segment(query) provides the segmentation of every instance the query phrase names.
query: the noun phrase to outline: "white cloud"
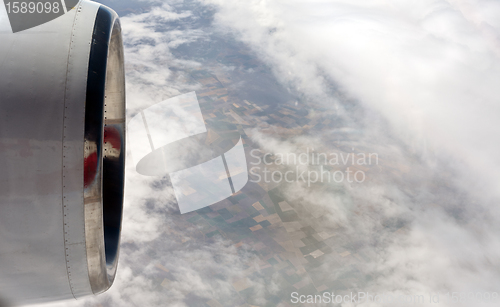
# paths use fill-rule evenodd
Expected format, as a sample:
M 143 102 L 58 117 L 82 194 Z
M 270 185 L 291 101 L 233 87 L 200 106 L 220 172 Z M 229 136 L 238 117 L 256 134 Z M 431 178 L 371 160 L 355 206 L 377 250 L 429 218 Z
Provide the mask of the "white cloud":
M 413 221 L 407 235 L 399 236 L 381 250 L 381 264 L 372 268 L 381 273 L 379 291 L 421 291 L 450 289 L 491 291 L 500 280 L 498 272 L 492 270 L 499 255 L 496 222 L 498 218 L 497 206 L 500 181 L 500 162 L 498 158 L 500 139 L 498 119 L 500 106 L 497 102 L 500 92 L 499 5 L 492 1 L 322 1 L 240 1 L 206 0 L 217 8 L 216 20 L 221 30 L 234 33 L 270 65 L 279 80 L 298 89 L 308 97 L 332 106 L 337 100 L 331 88 L 336 84 L 349 97 L 359 100 L 366 109 L 379 114 L 392 125 L 394 132 L 421 157 L 416 159 L 403 149 L 390 157 L 399 159 L 411 169 L 410 176 L 405 176 L 399 184 L 395 175 L 380 173 L 375 176 L 384 181 L 381 186 L 365 186 L 351 191 L 350 196 L 364 199 L 380 211 L 377 218 L 388 218 L 396 206 L 397 216 L 409 211 Z M 369 233 L 377 229 L 370 219 L 363 220 L 363 215 L 350 221 L 350 231 L 368 234 L 372 238 L 382 237 L 385 232 Z M 295 187 L 288 192 L 298 194 L 311 205 L 331 202 L 334 196 L 307 192 Z M 391 140 L 383 129 L 368 125 L 383 141 L 378 148 L 401 145 Z M 345 215 L 345 207 L 341 210 L 330 204 L 333 222 Z M 260 143 L 270 147 L 278 140 L 260 135 Z M 392 194 L 393 204 L 390 209 L 376 200 L 386 198 Z M 294 140 L 275 145 L 282 150 L 292 150 Z M 443 184 L 468 199 L 442 188 Z M 451 170 L 454 177 L 439 177 Z M 459 211 L 463 212 L 460 218 L 450 218 Z
M 166 23 L 179 21 L 191 17 L 191 12 L 187 11 L 177 14 L 171 6 L 165 3 L 162 7 L 154 7 L 150 12 L 125 17 L 121 19 L 124 41 L 126 49 L 127 89 L 128 101 L 134 101 L 128 104 L 128 116 L 134 115 L 137 110 L 142 109 L 171 97 L 179 95 L 197 89 L 187 82 L 188 77 L 177 69 L 174 73 L 171 68 L 193 68 L 201 66 L 195 61 L 178 59 L 172 55 L 170 49 L 186 43 L 192 42 L 204 37 L 203 31 L 196 29 L 175 30 L 169 29 Z
M 496 117 L 500 112 L 500 106 L 496 101 L 500 91 L 497 85 L 500 80 L 499 30 L 495 16 L 500 16 L 499 5 L 492 1 L 445 1 L 437 0 L 415 1 L 292 1 L 214 1 L 204 1 L 216 4 L 219 11 L 215 20 L 226 29 L 233 31 L 271 65 L 277 76 L 285 82 L 290 82 L 307 94 L 317 95 L 329 103 L 331 80 L 340 85 L 341 89 L 367 106 L 381 113 L 399 130 L 424 133 L 429 145 L 438 144 L 435 149 L 451 152 L 470 166 L 470 171 L 483 178 L 492 190 L 500 184 L 499 170 L 500 166 L 497 156 L 499 140 Z

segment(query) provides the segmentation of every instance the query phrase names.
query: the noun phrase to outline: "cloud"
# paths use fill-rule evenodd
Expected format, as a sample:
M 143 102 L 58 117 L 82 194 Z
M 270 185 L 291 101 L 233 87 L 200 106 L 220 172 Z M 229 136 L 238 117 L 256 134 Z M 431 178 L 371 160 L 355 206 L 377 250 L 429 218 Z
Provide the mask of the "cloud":
M 415 139 L 419 133 L 434 150 L 451 151 L 472 168 L 467 170 L 488 180 L 492 191 L 500 181 L 498 177 L 499 162 L 496 156 L 499 135 L 494 128 L 499 108 L 497 103 L 499 74 L 498 24 L 492 16 L 499 12 L 498 4 L 490 1 L 423 1 L 419 2 L 379 1 L 362 2 L 356 1 L 290 1 L 286 3 L 271 1 L 230 2 L 213 0 L 204 2 L 216 4 L 219 11 L 215 20 L 226 29 L 238 34 L 240 38 L 251 46 L 273 69 L 278 79 L 294 85 L 307 95 L 316 95 L 329 105 L 333 85 L 370 108 L 382 114 L 403 136 L 409 130 Z
M 137 110 L 142 109 L 166 99 L 196 89 L 196 87 L 187 82 L 188 78 L 183 70 L 201 66 L 197 61 L 179 59 L 172 55 L 171 48 L 197 40 L 204 37 L 203 31 L 189 28 L 182 30 L 173 29 L 173 23 L 192 17 L 189 10 L 178 13 L 167 3 L 162 6 L 155 7 L 149 12 L 125 17 L 121 19 L 123 31 L 124 42 L 126 49 L 127 89 L 128 101 L 135 102 L 128 105 L 129 116 L 134 115 Z
M 390 198 L 399 216 L 409 214 L 408 233 L 400 237 L 396 234 L 378 253 L 381 263 L 373 268 L 381 274 L 379 290 L 404 289 L 408 292 L 452 288 L 466 290 L 473 289 L 488 289 L 499 281 L 497 272 L 492 272 L 492 259 L 498 259 L 496 222 L 500 163 L 497 157 L 499 136 L 496 115 L 500 114 L 497 102 L 500 60 L 498 53 L 499 26 L 496 17 L 500 13 L 498 4 L 491 1 L 422 1 L 416 2 L 380 1 L 237 1 L 209 0 L 217 9 L 215 20 L 221 30 L 234 33 L 257 53 L 271 68 L 278 79 L 318 103 L 333 109 L 346 102 L 337 92 L 357 101 L 365 110 L 379 115 L 391 125 L 390 129 L 383 128 L 367 116 L 366 127 L 375 131 L 372 135 L 383 141 L 377 146 L 365 139 L 357 139 L 361 143 L 379 149 L 395 147 L 400 149 L 389 154 L 390 159 L 396 158 L 411 171 L 405 177 L 384 172 L 374 176 L 383 181 L 379 186 L 371 184 L 352 190 L 348 195 L 364 200 L 379 211 L 378 217 L 383 220 L 393 215 L 392 210 L 376 199 Z M 332 222 L 346 216 L 347 202 L 340 207 L 332 205 L 336 196 L 307 192 L 295 186 L 288 190 L 289 195 L 297 194 L 311 206 L 326 205 L 334 216 Z M 384 235 L 384 231 L 370 234 L 376 227 L 376 222 L 357 216 L 349 221 L 348 229 L 375 239 Z M 291 150 L 295 141 L 289 140 L 282 142 L 270 135 L 257 135 L 255 141 L 268 147 L 271 153 Z

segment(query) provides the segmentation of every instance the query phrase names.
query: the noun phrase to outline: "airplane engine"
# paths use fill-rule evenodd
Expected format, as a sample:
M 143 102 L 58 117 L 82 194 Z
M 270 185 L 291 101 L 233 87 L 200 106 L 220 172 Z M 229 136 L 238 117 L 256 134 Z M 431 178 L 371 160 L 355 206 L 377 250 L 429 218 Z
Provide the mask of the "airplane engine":
M 5 12 L 1 7 L 0 13 L 0 305 L 39 303 L 99 294 L 107 290 L 112 284 L 116 274 L 121 227 L 124 183 L 125 135 L 125 86 L 123 48 L 120 23 L 116 13 L 103 5 L 85 0 L 68 5 L 72 0 L 61 1 L 63 13 L 37 26 L 25 27 L 9 6 L 15 2 L 5 0 Z M 33 1 L 45 3 L 50 1 Z

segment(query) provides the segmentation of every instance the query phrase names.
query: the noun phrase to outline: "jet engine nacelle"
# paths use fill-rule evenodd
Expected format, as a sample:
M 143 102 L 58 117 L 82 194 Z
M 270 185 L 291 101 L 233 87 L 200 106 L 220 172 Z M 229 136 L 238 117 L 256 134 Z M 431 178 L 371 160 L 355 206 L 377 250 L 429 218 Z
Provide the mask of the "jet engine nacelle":
M 102 293 L 110 287 L 115 277 L 119 248 L 124 185 L 125 127 L 125 86 L 121 29 L 117 14 L 105 6 L 89 1 L 80 1 L 76 6 L 53 20 L 25 30 L 13 33 L 6 14 L 0 15 L 0 305 L 38 303 Z

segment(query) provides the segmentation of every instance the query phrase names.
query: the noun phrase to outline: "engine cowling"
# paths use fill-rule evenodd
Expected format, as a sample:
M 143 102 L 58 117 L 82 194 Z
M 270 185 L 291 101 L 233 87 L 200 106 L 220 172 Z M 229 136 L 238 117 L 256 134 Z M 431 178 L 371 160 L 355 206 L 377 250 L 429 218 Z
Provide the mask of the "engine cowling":
M 125 84 L 121 30 L 117 14 L 109 8 L 91 1 L 80 1 L 76 6 L 63 15 L 36 27 L 13 33 L 3 18 L 0 25 L 0 304 L 26 304 L 73 298 L 102 293 L 110 287 L 116 274 L 121 226 L 124 184 L 125 134 Z

